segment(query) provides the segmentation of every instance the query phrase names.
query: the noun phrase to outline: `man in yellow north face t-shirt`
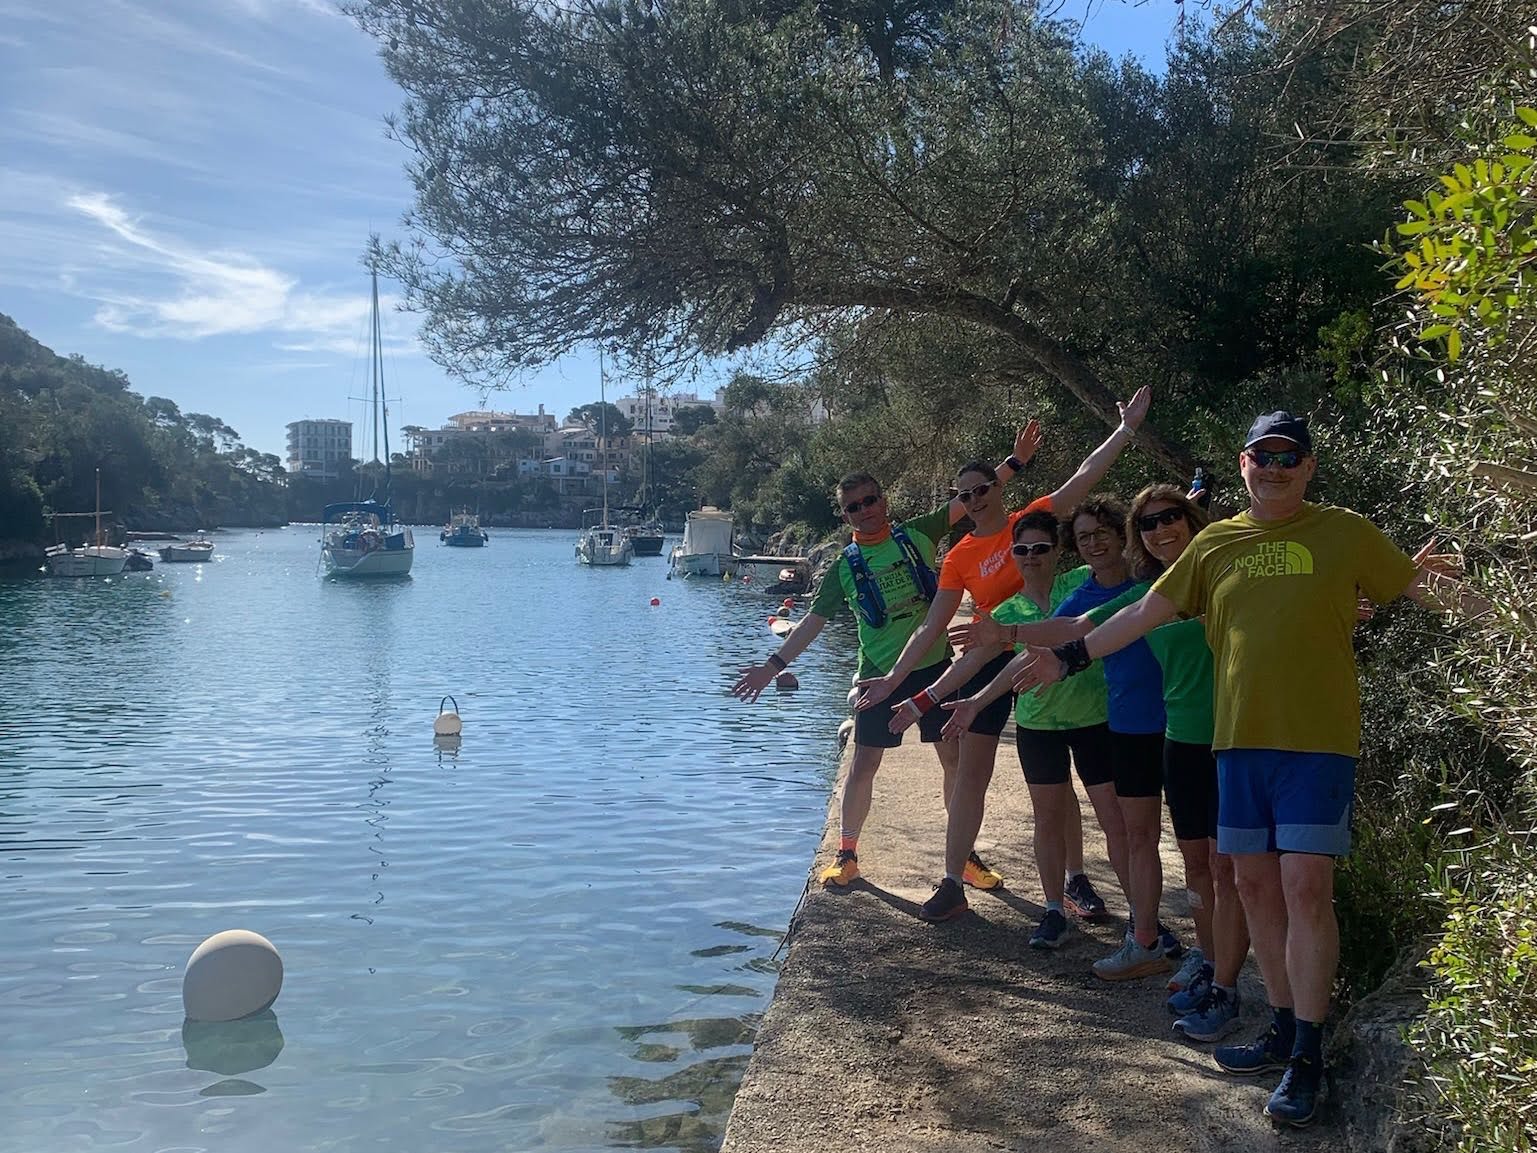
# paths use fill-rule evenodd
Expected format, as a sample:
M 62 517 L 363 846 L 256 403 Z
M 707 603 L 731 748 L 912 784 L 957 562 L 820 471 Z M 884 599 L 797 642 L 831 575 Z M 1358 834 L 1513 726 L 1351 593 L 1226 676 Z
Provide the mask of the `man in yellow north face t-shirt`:
M 1435 579 L 1367 520 L 1348 510 L 1309 503 L 1304 493 L 1317 468 L 1307 424 L 1288 412 L 1259 416 L 1249 431 L 1238 463 L 1251 500 L 1248 511 L 1206 527 L 1145 596 L 1081 640 L 1042 654 L 1015 682 L 1016 689 L 1053 681 L 1129 644 L 1177 615 L 1202 618 L 1215 663 L 1215 739 L 1219 776 L 1218 849 L 1233 856 L 1237 880 L 1274 1018 L 1269 1030 L 1251 1045 L 1218 1046 L 1214 1059 L 1227 1072 L 1249 1075 L 1286 1070 L 1264 1112 L 1282 1122 L 1303 1126 L 1313 1119 L 1321 1073 L 1321 1034 L 1338 960 L 1338 930 L 1332 903 L 1334 858 L 1348 854 L 1360 720 L 1357 675 L 1352 644 L 1359 591 L 1379 604 L 1403 595 L 1434 605 L 1425 583 Z

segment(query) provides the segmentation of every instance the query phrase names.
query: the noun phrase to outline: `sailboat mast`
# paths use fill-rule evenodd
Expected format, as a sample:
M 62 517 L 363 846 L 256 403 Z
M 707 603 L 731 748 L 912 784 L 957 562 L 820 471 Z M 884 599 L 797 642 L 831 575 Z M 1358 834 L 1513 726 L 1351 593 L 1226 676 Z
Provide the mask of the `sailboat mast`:
M 603 502 L 602 523 L 605 530 L 609 527 L 608 508 L 606 421 L 606 396 L 604 368 L 601 346 L 599 350 L 600 370 L 600 426 L 599 447 L 600 467 L 602 471 L 602 498 Z
M 95 543 L 99 548 L 103 543 L 101 521 L 100 472 L 99 466 L 95 471 Z
M 379 314 L 379 305 L 376 267 L 371 267 L 371 304 L 373 320 L 373 350 L 375 366 L 374 377 L 374 394 L 376 421 L 382 423 L 383 435 L 383 456 L 385 483 L 384 503 L 388 504 L 391 498 L 391 474 L 388 435 L 388 422 L 387 405 L 383 396 L 382 332 Z

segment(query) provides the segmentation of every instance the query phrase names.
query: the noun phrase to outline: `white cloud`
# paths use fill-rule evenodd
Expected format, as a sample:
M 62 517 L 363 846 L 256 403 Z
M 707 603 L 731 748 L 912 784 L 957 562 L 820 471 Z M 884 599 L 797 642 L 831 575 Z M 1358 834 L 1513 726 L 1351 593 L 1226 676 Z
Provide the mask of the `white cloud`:
M 370 306 L 366 293 L 328 293 L 302 289 L 297 279 L 244 253 L 220 249 L 203 250 L 145 227 L 105 192 L 70 194 L 66 206 L 99 225 L 107 234 L 97 246 L 98 275 L 73 277 L 77 291 L 84 282 L 115 285 L 85 293 L 99 302 L 95 322 L 110 331 L 140 336 L 197 340 L 215 336 L 269 332 L 282 337 L 274 346 L 284 351 L 356 354 Z M 412 341 L 396 339 L 386 342 L 396 354 L 416 351 Z M 394 298 L 381 295 L 381 309 L 394 306 Z

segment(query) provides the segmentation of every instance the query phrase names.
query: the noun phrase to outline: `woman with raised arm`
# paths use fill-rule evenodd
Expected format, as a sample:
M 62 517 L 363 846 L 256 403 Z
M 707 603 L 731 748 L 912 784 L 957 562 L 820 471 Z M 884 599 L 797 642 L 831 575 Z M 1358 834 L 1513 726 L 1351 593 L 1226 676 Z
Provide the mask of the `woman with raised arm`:
M 1150 392 L 1144 386 L 1121 408 L 1122 422 L 1062 487 L 1011 514 L 1006 511 L 992 468 L 977 461 L 962 468 L 957 479 L 957 498 L 968 508 L 975 528 L 946 554 L 939 577 L 938 590 L 923 623 L 912 636 L 894 666 L 885 676 L 862 681 L 856 709 L 873 709 L 890 697 L 934 642 L 944 634 L 964 595 L 970 593 L 978 614 L 985 614 L 1020 590 L 1023 580 L 1011 562 L 1012 523 L 1031 511 L 1052 511 L 1073 506 L 1091 491 L 1135 435 L 1149 408 Z M 918 914 L 923 920 L 944 921 L 964 914 L 968 906 L 962 885 L 964 871 L 982 822 L 986 789 L 992 777 L 998 740 L 1012 706 L 1005 699 L 977 716 L 962 740 L 956 782 L 949 804 L 945 853 L 945 876 Z M 1008 651 L 999 651 L 964 690 L 971 693 L 988 684 L 1010 659 Z

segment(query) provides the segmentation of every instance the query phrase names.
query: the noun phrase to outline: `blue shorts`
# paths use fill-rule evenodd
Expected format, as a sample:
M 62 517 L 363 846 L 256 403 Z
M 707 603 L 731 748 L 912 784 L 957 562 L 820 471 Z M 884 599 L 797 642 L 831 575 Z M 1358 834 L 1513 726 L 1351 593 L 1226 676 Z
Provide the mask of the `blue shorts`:
M 1349 854 L 1356 760 L 1345 755 L 1261 749 L 1231 749 L 1217 752 L 1219 800 L 1218 811 L 1218 850 L 1225 854 L 1251 854 L 1269 852 L 1298 852 L 1341 857 Z

